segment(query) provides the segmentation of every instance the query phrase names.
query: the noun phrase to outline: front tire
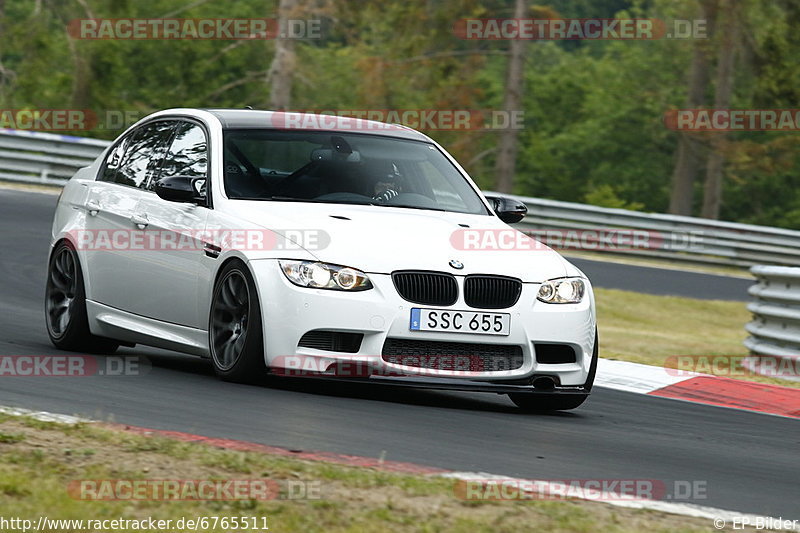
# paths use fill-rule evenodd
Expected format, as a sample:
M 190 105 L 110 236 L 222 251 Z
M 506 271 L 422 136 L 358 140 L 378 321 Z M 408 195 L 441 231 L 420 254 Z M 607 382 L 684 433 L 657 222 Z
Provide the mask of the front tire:
M 62 350 L 113 355 L 119 346 L 116 341 L 91 334 L 89 327 L 86 306 L 85 288 L 81 269 L 76 252 L 70 243 L 63 241 L 56 246 L 50 257 L 45 295 L 45 319 L 49 338 L 54 346 Z
M 255 283 L 247 267 L 239 261 L 232 261 L 223 267 L 213 292 L 209 322 L 209 347 L 215 372 L 222 380 L 243 383 L 254 383 L 265 376 L 264 350 L 260 308 Z
M 599 351 L 598 342 L 598 335 L 596 331 L 591 364 L 584 387 L 586 394 L 580 395 L 545 394 L 531 393 L 515 393 L 509 394 L 510 399 L 520 408 L 525 411 L 530 412 L 562 411 L 574 409 L 583 404 L 588 397 L 594 382 L 597 368 Z

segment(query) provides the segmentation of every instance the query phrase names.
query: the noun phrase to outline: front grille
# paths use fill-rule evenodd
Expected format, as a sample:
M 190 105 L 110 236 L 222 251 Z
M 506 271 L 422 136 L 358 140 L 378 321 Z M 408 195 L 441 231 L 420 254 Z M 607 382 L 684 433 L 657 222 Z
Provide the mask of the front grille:
M 499 276 L 475 275 L 466 276 L 464 284 L 464 298 L 467 305 L 474 308 L 493 309 L 501 309 L 511 307 L 518 301 L 523 286 L 519 279 Z
M 458 285 L 454 276 L 446 273 L 417 271 L 404 271 L 392 273 L 392 278 L 395 286 L 401 297 L 410 302 L 419 304 L 439 306 L 449 306 L 455 303 L 458 297 Z
M 335 352 L 351 353 L 355 353 L 359 351 L 363 338 L 363 334 L 359 333 L 352 333 L 321 330 L 313 330 L 304 334 L 298 343 L 298 347 L 303 347 Z
M 452 342 L 430 341 L 398 339 L 388 338 L 385 343 L 382 352 L 382 359 L 387 362 L 405 366 L 450 371 L 471 371 L 484 372 L 513 370 L 521 368 L 523 364 L 522 347 L 514 345 L 498 345 Z

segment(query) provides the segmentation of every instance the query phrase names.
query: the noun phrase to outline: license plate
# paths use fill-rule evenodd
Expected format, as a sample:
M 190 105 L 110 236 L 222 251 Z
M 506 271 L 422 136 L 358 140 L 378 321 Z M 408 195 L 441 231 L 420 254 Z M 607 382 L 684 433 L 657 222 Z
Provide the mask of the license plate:
M 498 335 L 506 336 L 510 334 L 510 313 L 492 313 L 468 311 L 411 308 L 410 330 L 421 331 L 440 331 L 444 332 Z

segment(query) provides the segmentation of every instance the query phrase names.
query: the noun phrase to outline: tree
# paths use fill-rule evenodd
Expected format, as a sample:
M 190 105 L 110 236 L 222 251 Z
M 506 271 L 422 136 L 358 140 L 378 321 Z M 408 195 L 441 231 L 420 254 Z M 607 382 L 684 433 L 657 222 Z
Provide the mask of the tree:
M 6 38 L 5 17 L 6 10 L 5 7 L 5 0 L 0 0 L 0 102 L 3 102 L 5 98 L 6 86 L 12 81 L 14 74 L 13 72 L 4 66 L 3 59 L 4 50 L 3 49 L 2 44 Z
M 293 36 L 283 33 L 287 27 L 287 21 L 296 14 L 296 9 L 298 5 L 298 0 L 280 0 L 278 10 L 278 34 L 275 40 L 275 53 L 267 75 L 267 79 L 271 86 L 270 97 L 270 108 L 276 110 L 287 110 L 290 106 L 294 72 L 296 65 L 295 40 Z
M 671 180 L 671 190 L 669 212 L 674 214 L 685 215 L 692 215 L 694 184 L 702 164 L 702 152 L 704 148 L 695 135 L 688 132 L 679 132 L 678 145 L 675 164 Z M 695 39 L 689 75 L 688 92 L 686 103 L 686 108 L 693 109 L 705 107 L 709 81 L 709 72 L 711 68 L 711 41 L 714 31 L 714 24 L 717 13 L 717 0 L 700 0 L 697 18 L 707 20 L 707 39 Z
M 721 0 L 720 5 L 722 23 L 720 45 L 718 56 L 714 105 L 715 109 L 727 109 L 730 105 L 734 82 L 734 67 L 736 52 L 736 46 L 740 29 L 738 4 L 736 0 Z M 729 135 L 725 132 L 717 132 L 712 138 L 712 148 L 708 159 L 701 216 L 714 219 L 719 218 L 722 199 L 722 182 L 725 158 L 724 153 Z
M 93 86 L 92 71 L 92 59 L 91 50 L 85 45 L 88 43 L 76 43 L 67 30 L 67 41 L 74 65 L 73 74 L 73 82 L 70 101 L 71 100 L 70 104 L 73 109 L 88 109 L 91 104 L 92 98 L 91 91 Z M 95 16 L 85 0 L 76 0 L 82 9 L 86 18 L 93 19 Z M 65 23 L 68 19 L 64 17 Z
M 503 110 L 510 115 L 520 109 L 522 100 L 525 41 L 521 39 L 516 39 L 511 41 L 506 77 Z M 495 187 L 498 192 L 510 193 L 512 191 L 518 147 L 518 130 L 510 127 L 500 133 L 495 168 Z M 527 9 L 526 0 L 515 0 L 514 18 L 518 20 L 525 16 Z

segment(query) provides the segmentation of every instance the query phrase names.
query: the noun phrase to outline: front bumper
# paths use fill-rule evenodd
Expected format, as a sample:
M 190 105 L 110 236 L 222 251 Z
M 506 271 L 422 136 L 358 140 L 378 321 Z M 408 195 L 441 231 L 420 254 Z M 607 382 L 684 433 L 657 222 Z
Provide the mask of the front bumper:
M 531 383 L 512 383 L 500 381 L 487 381 L 417 376 L 389 377 L 381 376 L 359 377 L 342 377 L 341 376 L 323 375 L 306 376 L 318 382 L 325 382 L 338 383 L 345 382 L 350 383 L 383 385 L 404 388 L 421 389 L 431 389 L 468 392 L 480 392 L 504 394 L 524 393 L 563 397 L 574 396 L 586 396 L 591 392 L 583 386 L 556 386 L 552 388 L 534 388 Z
M 536 300 L 539 283 L 524 283 L 520 300 L 511 308 L 487 311 L 508 313 L 512 316 L 509 336 L 418 331 L 409 330 L 410 310 L 414 307 L 436 307 L 413 304 L 399 296 L 389 275 L 369 273 L 374 289 L 354 293 L 297 287 L 285 278 L 276 260 L 251 260 L 250 265 L 260 296 L 264 335 L 265 363 L 275 371 L 296 366 L 299 360 L 307 368 L 324 372 L 347 363 L 369 368 L 371 376 L 355 375 L 348 379 L 411 387 L 508 393 L 515 392 L 544 392 L 560 394 L 587 394 L 582 386 L 587 379 L 594 347 L 596 326 L 592 290 L 587 280 L 587 294 L 580 304 L 547 304 Z M 519 346 L 522 356 L 521 366 L 512 370 L 459 370 L 400 365 L 386 361 L 381 357 L 387 338 L 393 339 Z M 354 353 L 341 353 L 298 346 L 301 337 L 312 329 L 363 334 L 360 349 Z M 565 344 L 572 347 L 576 355 L 576 362 L 553 364 L 539 363 L 536 358 L 536 344 Z M 544 375 L 555 380 L 555 389 L 532 389 L 533 380 Z M 460 291 L 458 302 L 442 309 L 469 310 Z M 460 286 L 464 278 L 458 276 Z

